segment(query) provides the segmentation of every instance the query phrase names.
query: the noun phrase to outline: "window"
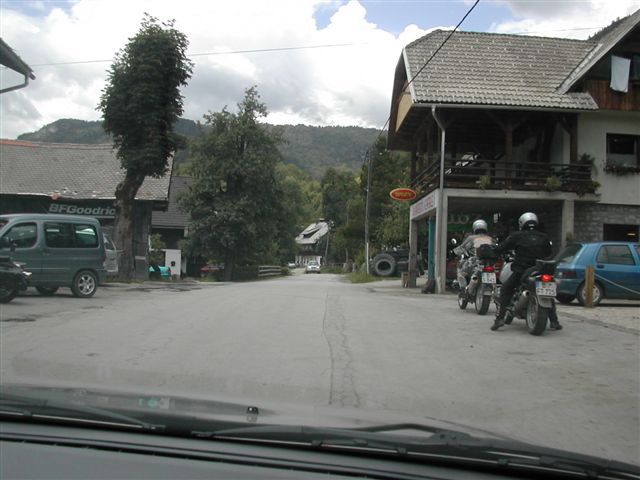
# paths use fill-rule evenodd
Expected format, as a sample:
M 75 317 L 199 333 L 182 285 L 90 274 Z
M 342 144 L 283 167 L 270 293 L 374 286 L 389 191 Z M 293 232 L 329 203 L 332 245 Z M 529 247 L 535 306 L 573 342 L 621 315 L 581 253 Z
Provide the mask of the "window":
M 98 238 L 96 231 L 94 227 L 89 225 L 74 225 L 75 229 L 75 233 L 76 245 L 79 248 L 94 248 L 99 245 Z
M 35 223 L 27 223 L 23 224 L 20 224 L 13 227 L 3 236 L 3 244 L 8 241 L 8 245 L 14 244 L 16 248 L 27 248 L 32 247 L 36 244 L 37 238 L 37 228 Z
M 602 263 L 621 265 L 636 265 L 631 252 L 628 246 L 624 245 L 605 245 L 600 248 L 596 260 L 597 262 Z
M 633 242 L 638 241 L 640 227 L 639 225 L 625 224 L 603 224 L 603 241 L 629 241 Z
M 567 263 L 573 261 L 575 256 L 582 248 L 582 244 L 570 244 L 565 247 L 556 257 L 556 261 L 560 263 Z
M 639 152 L 640 136 L 619 134 L 607 134 L 607 166 L 613 167 L 618 166 L 634 168 L 640 166 Z
M 45 239 L 47 247 L 56 248 L 93 248 L 99 245 L 96 231 L 94 227 L 90 225 L 63 223 L 45 223 Z

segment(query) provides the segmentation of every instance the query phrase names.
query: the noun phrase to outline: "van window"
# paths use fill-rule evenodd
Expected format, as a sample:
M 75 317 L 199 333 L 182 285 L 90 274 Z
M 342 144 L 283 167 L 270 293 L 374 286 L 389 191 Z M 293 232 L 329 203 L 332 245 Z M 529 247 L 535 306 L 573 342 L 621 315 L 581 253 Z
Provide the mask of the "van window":
M 45 225 L 45 241 L 47 246 L 53 248 L 94 248 L 99 245 L 96 231 L 93 226 L 84 224 L 77 224 L 58 222 L 47 222 Z
M 10 242 L 7 244 L 15 244 L 16 248 L 28 248 L 34 246 L 37 240 L 37 228 L 35 223 L 24 223 L 13 226 L 3 237 L 3 242 L 6 242 L 5 238 Z
M 75 232 L 76 246 L 79 248 L 94 248 L 99 245 L 98 238 L 96 231 L 94 227 L 89 225 L 75 225 Z

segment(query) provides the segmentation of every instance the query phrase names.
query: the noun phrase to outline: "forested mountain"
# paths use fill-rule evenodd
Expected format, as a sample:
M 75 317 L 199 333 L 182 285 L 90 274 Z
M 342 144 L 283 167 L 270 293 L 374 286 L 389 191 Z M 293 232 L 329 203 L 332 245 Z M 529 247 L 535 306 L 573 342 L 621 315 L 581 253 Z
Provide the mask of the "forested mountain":
M 378 129 L 355 127 L 320 127 L 300 125 L 269 126 L 281 129 L 285 142 L 280 147 L 284 162 L 288 164 L 293 164 L 305 170 L 315 178 L 320 179 L 328 167 L 344 167 L 358 172 L 362 164 L 365 151 L 371 146 L 378 134 Z M 36 132 L 22 134 L 17 138 L 22 140 L 57 143 L 78 143 L 83 144 L 110 143 L 110 138 L 103 130 L 100 121 L 87 121 L 72 119 L 61 119 L 43 127 Z M 198 122 L 181 118 L 176 125 L 176 132 L 191 138 L 201 135 L 204 126 Z M 189 161 L 188 152 L 180 152 L 176 157 L 177 164 L 181 164 Z

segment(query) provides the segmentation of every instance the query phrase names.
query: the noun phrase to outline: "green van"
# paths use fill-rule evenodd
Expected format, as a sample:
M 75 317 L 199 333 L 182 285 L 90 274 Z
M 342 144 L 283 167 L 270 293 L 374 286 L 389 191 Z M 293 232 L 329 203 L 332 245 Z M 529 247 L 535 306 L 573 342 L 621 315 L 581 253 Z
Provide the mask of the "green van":
M 76 297 L 91 297 L 106 277 L 106 270 L 104 264 L 106 257 L 103 233 L 99 222 L 95 218 L 82 216 L 42 214 L 12 214 L 0 216 L 0 254 L 8 255 L 15 261 L 26 264 L 23 268 L 32 273 L 30 285 L 35 287 L 42 295 L 53 295 L 59 287 L 69 287 Z

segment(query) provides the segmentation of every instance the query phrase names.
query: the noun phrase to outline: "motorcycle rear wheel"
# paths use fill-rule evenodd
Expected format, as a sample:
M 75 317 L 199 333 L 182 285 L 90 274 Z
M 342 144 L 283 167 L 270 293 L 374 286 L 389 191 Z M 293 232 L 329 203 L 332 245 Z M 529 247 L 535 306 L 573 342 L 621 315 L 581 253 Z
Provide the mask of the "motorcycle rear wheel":
M 491 300 L 491 295 L 484 295 L 485 289 L 484 285 L 480 284 L 476 289 L 475 304 L 475 310 L 478 315 L 485 315 L 489 308 Z
M 550 309 L 545 307 L 540 306 L 537 297 L 533 294 L 529 296 L 526 313 L 526 322 L 530 334 L 538 336 L 542 334 L 546 328 Z

